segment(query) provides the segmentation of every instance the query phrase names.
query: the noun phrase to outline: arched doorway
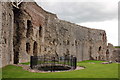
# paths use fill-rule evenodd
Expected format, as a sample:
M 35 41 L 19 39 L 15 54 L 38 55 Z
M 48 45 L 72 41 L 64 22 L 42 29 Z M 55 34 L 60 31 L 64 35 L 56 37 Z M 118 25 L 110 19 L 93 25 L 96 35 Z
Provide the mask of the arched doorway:
M 14 50 L 14 64 L 18 64 L 19 62 L 19 52 Z
M 37 46 L 37 42 L 35 41 L 33 45 L 33 55 L 36 56 L 37 56 L 37 51 L 38 53 Z

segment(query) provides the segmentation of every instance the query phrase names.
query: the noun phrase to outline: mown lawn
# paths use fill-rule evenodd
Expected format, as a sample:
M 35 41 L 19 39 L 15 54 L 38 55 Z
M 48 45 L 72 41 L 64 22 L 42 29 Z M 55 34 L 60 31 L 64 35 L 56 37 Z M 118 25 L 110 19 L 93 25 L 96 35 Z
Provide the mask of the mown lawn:
M 94 61 L 88 60 L 90 61 L 86 61 L 78 62 L 78 66 L 82 66 L 86 67 L 86 68 L 82 70 L 78 70 L 65 72 L 59 72 L 43 73 L 34 73 L 23 70 L 22 67 L 12 66 L 14 65 L 9 65 L 3 68 L 2 67 L 3 74 L 2 72 L 3 78 L 118 78 L 118 65 L 117 63 L 107 64 L 102 64 L 100 63 L 104 61 Z M 96 64 L 93 64 L 94 63 Z

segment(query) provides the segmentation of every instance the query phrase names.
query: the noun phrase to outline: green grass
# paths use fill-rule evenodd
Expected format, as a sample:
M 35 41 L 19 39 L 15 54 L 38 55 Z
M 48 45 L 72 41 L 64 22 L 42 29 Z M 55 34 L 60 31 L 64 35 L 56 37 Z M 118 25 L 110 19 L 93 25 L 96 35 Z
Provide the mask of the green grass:
M 21 63 L 19 64 L 30 65 L 30 62 L 26 62 L 28 63 Z
M 78 66 L 82 66 L 86 67 L 86 68 L 82 70 L 78 70 L 65 72 L 60 72 L 44 73 L 34 73 L 23 70 L 22 67 L 12 66 L 14 65 L 9 65 L 3 68 L 3 78 L 118 78 L 118 64 L 114 63 L 110 64 L 102 64 L 100 63 L 104 61 L 94 61 L 88 60 L 90 61 L 86 61 L 78 62 Z M 94 63 L 96 64 L 91 64 Z M 28 64 L 27 62 L 26 64 Z
M 116 48 L 120 48 L 120 46 L 113 46 Z

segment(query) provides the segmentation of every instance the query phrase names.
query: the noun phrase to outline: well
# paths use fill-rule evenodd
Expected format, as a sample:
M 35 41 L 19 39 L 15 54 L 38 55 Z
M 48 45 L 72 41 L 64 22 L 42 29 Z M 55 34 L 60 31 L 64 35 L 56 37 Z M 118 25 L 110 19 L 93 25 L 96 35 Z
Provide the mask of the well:
M 57 71 L 72 70 L 76 69 L 77 65 L 77 58 L 75 56 L 71 55 L 57 56 L 59 55 L 49 54 L 50 55 L 46 54 L 48 55 L 35 56 L 31 56 L 30 63 L 31 70 L 32 69 L 37 69 L 43 71 L 52 71 L 50 72 Z

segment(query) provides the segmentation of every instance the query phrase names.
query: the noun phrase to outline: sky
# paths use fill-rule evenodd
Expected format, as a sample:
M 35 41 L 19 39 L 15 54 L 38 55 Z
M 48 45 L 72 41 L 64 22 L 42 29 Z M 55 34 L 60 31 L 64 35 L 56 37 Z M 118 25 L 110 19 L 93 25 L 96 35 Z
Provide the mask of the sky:
M 79 25 L 88 27 L 90 28 L 101 29 L 106 31 L 108 43 L 112 43 L 114 46 L 118 46 L 118 4 L 119 0 L 101 0 L 103 1 L 99 0 L 35 0 L 39 6 L 40 6 L 45 10 L 55 14 L 57 14 L 58 18 L 64 20 L 69 21 L 73 23 L 79 24 Z M 120 47 L 120 44 L 119 45 Z

